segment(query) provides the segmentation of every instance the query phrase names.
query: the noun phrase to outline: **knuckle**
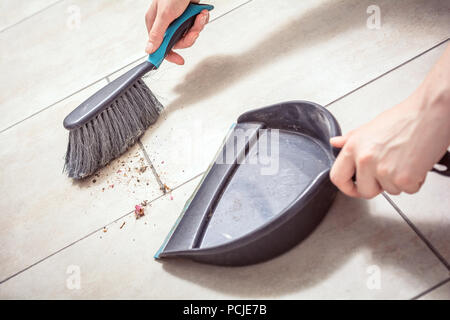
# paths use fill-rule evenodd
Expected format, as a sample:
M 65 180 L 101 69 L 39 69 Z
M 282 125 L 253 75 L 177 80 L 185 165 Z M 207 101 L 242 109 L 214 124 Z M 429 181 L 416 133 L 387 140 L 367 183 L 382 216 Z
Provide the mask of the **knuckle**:
M 353 140 L 350 138 L 345 145 L 344 150 L 343 148 L 343 152 L 348 153 L 353 153 L 355 149 L 355 146 Z
M 402 172 L 397 175 L 394 179 L 394 184 L 399 188 L 404 191 L 408 193 L 413 193 L 417 191 L 420 186 L 420 179 L 417 178 L 407 172 Z
M 409 194 L 411 194 L 415 193 L 419 191 L 422 185 L 421 180 L 419 179 L 414 179 L 414 182 L 412 182 L 405 187 L 404 191 Z
M 331 170 L 330 173 L 330 180 L 331 180 L 333 184 L 337 185 L 338 183 L 338 178 L 336 174 L 335 170 Z
M 167 7 L 165 8 L 161 11 L 160 15 L 162 19 L 170 19 L 173 15 L 173 9 L 172 11 L 171 7 Z
M 363 198 L 368 200 L 374 198 L 378 193 L 373 191 L 365 192 L 358 191 L 359 193 Z
M 152 29 L 149 34 L 149 38 L 154 41 L 155 40 L 159 38 L 159 32 L 156 30 Z
M 396 196 L 400 194 L 400 190 L 392 188 L 386 188 L 386 190 L 388 193 L 393 195 Z
M 391 175 L 391 171 L 388 167 L 383 165 L 379 165 L 376 170 L 376 172 L 377 176 L 385 178 Z
M 366 165 L 372 162 L 373 158 L 373 153 L 369 152 L 365 152 L 358 156 L 358 160 L 357 161 L 359 165 Z

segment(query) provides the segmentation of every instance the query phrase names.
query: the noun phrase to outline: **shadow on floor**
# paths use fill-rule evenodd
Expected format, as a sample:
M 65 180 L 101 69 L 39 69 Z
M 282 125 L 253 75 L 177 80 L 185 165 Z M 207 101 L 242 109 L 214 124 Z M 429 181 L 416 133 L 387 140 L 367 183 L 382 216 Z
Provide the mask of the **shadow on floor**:
M 417 281 L 422 281 L 428 286 L 436 280 L 425 278 L 426 274 L 433 276 L 432 272 L 424 272 L 422 268 L 444 268 L 436 258 L 410 228 L 389 205 L 379 207 L 380 199 L 372 204 L 370 210 L 367 201 L 359 199 L 352 199 L 339 194 L 336 200 L 325 219 L 307 239 L 286 253 L 272 260 L 251 266 L 239 267 L 222 267 L 201 264 L 181 259 L 163 261 L 163 269 L 175 276 L 219 292 L 243 297 L 275 297 L 312 288 L 325 281 L 338 271 L 342 271 L 342 266 L 348 264 L 354 255 L 366 254 L 365 260 L 373 262 L 354 270 L 347 269 L 346 277 L 341 279 L 340 285 L 351 287 L 360 286 L 362 291 L 367 289 L 366 283 L 368 276 L 366 268 L 373 264 L 379 264 L 382 272 L 383 268 L 393 268 L 406 277 L 411 277 Z M 440 234 L 440 239 L 450 241 L 449 229 L 450 225 L 435 225 L 434 232 Z M 383 217 L 371 215 L 370 211 L 379 213 L 383 211 Z M 423 259 L 423 266 L 417 263 Z M 392 214 L 392 219 L 385 217 Z M 335 280 L 332 285 L 338 284 Z
M 239 55 L 216 55 L 205 59 L 191 72 L 187 74 L 183 82 L 174 88 L 179 97 L 165 107 L 168 111 L 173 111 L 181 107 L 190 105 L 215 94 L 238 82 L 263 66 L 286 56 L 299 49 L 313 47 L 318 43 L 323 43 L 341 34 L 357 29 L 366 28 L 366 21 L 369 16 L 366 12 L 368 7 L 374 3 L 370 0 L 358 0 L 336 1 L 330 0 L 315 7 L 303 13 L 296 19 L 287 23 L 276 30 L 271 30 L 270 25 L 264 32 L 268 33 L 267 37 Z M 415 23 L 408 14 L 407 10 L 402 10 L 403 15 L 395 16 L 396 19 L 408 19 L 408 23 Z M 392 5 L 391 1 L 384 0 L 376 2 L 383 13 L 384 6 Z M 413 3 L 416 7 L 425 6 L 432 6 L 434 1 L 418 0 L 424 4 Z M 403 6 L 408 7 L 407 1 L 403 0 L 395 4 L 399 7 Z M 349 14 L 349 8 L 355 13 L 361 14 Z M 330 55 L 339 54 L 335 52 L 329 52 Z M 353 44 L 349 41 L 348 47 Z M 346 50 L 346 46 L 341 49 Z

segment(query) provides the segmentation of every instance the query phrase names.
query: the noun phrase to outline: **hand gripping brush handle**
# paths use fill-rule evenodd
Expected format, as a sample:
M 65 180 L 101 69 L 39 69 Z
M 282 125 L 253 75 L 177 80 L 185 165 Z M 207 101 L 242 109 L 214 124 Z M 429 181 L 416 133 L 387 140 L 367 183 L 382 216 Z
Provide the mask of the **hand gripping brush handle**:
M 70 131 L 68 148 L 66 153 L 64 169 L 71 178 L 80 179 L 88 176 L 124 152 L 135 143 L 148 127 L 156 121 L 163 107 L 151 91 L 140 78 L 150 71 L 158 68 L 166 56 L 176 44 L 194 24 L 197 15 L 203 10 L 212 10 L 214 6 L 203 4 L 195 4 L 191 3 L 180 17 L 173 21 L 167 29 L 162 43 L 158 49 L 148 57 L 148 60 L 133 68 L 101 89 L 90 97 L 70 113 L 64 120 L 64 127 Z

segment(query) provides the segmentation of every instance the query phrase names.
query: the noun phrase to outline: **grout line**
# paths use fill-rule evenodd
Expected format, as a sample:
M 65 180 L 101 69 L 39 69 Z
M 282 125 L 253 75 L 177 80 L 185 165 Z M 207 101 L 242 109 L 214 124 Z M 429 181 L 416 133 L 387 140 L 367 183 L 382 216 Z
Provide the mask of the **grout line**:
M 161 191 L 165 194 L 167 193 L 166 186 L 162 181 L 159 176 L 145 148 L 140 139 L 137 140 L 139 141 L 137 141 L 140 148 L 144 154 L 144 156 L 149 165 L 154 176 L 156 180 L 157 181 Z
M 0 30 L 0 34 L 1 33 L 12 28 L 12 27 L 16 26 L 21 23 L 33 17 L 55 5 L 63 1 L 64 0 L 58 0 L 43 8 L 26 17 L 25 17 L 18 21 L 8 26 L 7 26 Z
M 254 0 L 249 0 L 241 4 L 236 7 L 235 7 L 229 11 L 228 11 L 209 21 L 208 23 L 211 23 L 224 16 L 236 10 L 249 3 L 253 1 Z
M 39 260 L 36 262 L 17 272 L 11 275 L 0 281 L 0 285 L 7 281 L 26 271 L 31 268 L 55 255 L 60 252 L 83 240 L 101 230 L 109 224 L 108 224 L 103 227 L 97 229 L 91 232 L 79 239 L 78 239 L 58 250 Z M 124 217 L 121 217 L 112 222 L 112 223 L 122 218 Z
M 382 192 L 383 197 L 389 202 L 403 219 L 411 228 L 416 234 L 434 254 L 444 265 L 449 271 L 450 269 L 450 265 L 446 260 L 431 243 L 421 232 L 406 215 L 401 210 L 388 195 L 384 192 Z
M 82 91 L 88 88 L 93 85 L 97 84 L 103 80 L 110 81 L 109 78 L 111 75 L 131 65 L 144 58 L 145 56 L 143 57 L 138 58 L 140 59 L 136 59 L 124 66 L 119 68 L 103 77 L 87 85 L 63 98 L 59 99 L 59 100 L 41 109 L 21 120 L 5 128 L 0 130 L 0 134 L 25 121 L 46 110 L 65 100 Z
M 63 98 L 44 108 L 39 110 L 23 119 L 1 130 L 0 129 L 0 134 L 27 120 L 44 111 L 67 99 L 88 88 L 91 86 L 96 84 L 105 79 L 103 78 L 100 79 L 82 88 Z
M 426 50 L 411 58 L 397 66 L 387 71 L 376 77 L 361 85 L 347 93 L 341 96 L 325 105 L 323 106 L 326 108 L 350 95 L 366 86 L 381 78 L 394 71 L 400 68 L 427 53 L 446 43 L 446 42 L 450 40 L 450 38 L 448 38 Z
M 147 57 L 147 55 L 144 55 L 134 60 L 119 68 L 118 68 L 111 72 L 104 77 L 109 79 L 110 76 L 122 70 L 139 61 Z
M 116 222 L 128 216 L 129 215 L 134 213 L 134 209 L 106 224 L 102 227 L 98 228 L 82 237 L 74 241 L 58 250 L 35 262 L 21 270 L 5 278 L 0 281 L 0 285 L 13 278 L 28 270 L 33 267 L 41 263 L 57 254 L 82 241 L 102 230 L 106 227 L 111 225 Z M 204 172 L 202 172 L 184 182 L 170 190 L 172 191 L 176 190 L 188 183 L 194 180 L 200 176 L 204 174 Z M 150 204 L 167 195 L 166 194 L 162 194 L 147 203 Z M 138 140 L 140 144 L 141 146 L 140 140 Z
M 410 299 L 412 300 L 416 300 L 427 294 L 436 289 L 442 286 L 448 282 L 450 282 L 450 277 L 446 279 L 433 286 L 432 287 L 417 295 Z

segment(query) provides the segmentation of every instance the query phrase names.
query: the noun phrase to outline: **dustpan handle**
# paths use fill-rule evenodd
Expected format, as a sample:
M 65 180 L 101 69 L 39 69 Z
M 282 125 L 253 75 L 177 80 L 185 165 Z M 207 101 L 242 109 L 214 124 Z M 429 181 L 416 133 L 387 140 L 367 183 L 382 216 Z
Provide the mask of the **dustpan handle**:
M 172 22 L 169 26 L 165 33 L 163 41 L 159 48 L 153 53 L 149 55 L 148 60 L 151 63 L 157 68 L 159 67 L 164 59 L 173 47 L 185 34 L 193 25 L 195 21 L 196 17 L 201 11 L 205 9 L 209 11 L 215 8 L 211 5 L 203 4 L 198 4 L 190 3 L 182 15 Z

